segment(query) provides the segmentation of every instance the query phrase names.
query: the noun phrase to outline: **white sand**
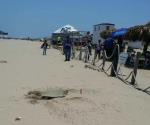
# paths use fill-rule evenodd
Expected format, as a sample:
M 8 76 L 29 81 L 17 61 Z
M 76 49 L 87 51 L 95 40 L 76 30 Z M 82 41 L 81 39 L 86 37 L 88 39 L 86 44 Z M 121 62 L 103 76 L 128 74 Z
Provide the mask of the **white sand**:
M 150 125 L 150 96 L 144 93 L 138 91 L 131 87 L 124 84 L 119 80 L 115 78 L 107 77 L 104 73 L 91 70 L 84 68 L 84 63 L 78 61 L 64 62 L 64 58 L 59 51 L 52 49 L 48 50 L 47 56 L 43 56 L 40 47 L 40 43 L 26 41 L 8 40 L 0 40 L 0 61 L 5 59 L 8 63 L 0 63 L 0 125 Z M 25 99 L 25 94 L 32 90 L 43 90 L 50 87 L 54 88 L 57 87 L 65 89 L 73 89 L 66 98 L 50 100 L 51 101 L 39 101 L 39 103 L 34 105 L 29 103 L 27 99 Z M 146 71 L 143 75 L 140 70 L 140 80 L 141 80 L 148 85 L 150 80 L 150 72 Z M 23 117 L 20 121 L 13 120 L 17 117 Z M 80 89 L 82 89 L 82 94 L 80 94 Z M 70 66 L 73 65 L 74 67 Z

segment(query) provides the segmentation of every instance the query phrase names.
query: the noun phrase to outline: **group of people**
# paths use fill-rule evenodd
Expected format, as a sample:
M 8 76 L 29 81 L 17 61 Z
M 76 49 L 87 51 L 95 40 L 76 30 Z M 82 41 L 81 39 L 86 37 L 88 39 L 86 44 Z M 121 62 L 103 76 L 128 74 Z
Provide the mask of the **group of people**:
M 71 54 L 75 53 L 74 52 L 74 46 L 72 40 L 68 35 L 64 40 L 63 43 L 63 52 L 65 56 L 65 61 L 70 61 L 71 57 Z M 89 33 L 88 31 L 86 37 L 85 35 L 86 39 L 86 45 L 85 43 L 84 47 L 87 47 L 89 55 L 92 55 L 92 44 L 91 46 L 92 40 L 90 35 L 90 31 Z
M 101 53 L 104 48 L 106 50 L 106 54 L 109 56 L 111 55 L 113 50 L 114 44 L 114 39 L 110 38 L 106 40 L 103 43 L 100 39 L 96 45 L 95 43 L 95 46 L 92 45 L 92 38 L 90 34 L 90 32 L 87 32 L 86 36 L 84 37 L 86 38 L 85 43 L 82 47 L 86 49 L 87 56 L 88 60 L 89 58 L 92 54 L 92 49 L 94 48 L 95 50 L 94 59 L 96 59 L 98 57 L 99 60 L 101 57 Z M 63 47 L 63 53 L 65 56 L 65 61 L 70 61 L 71 59 L 71 54 L 72 56 L 74 46 L 72 40 L 69 35 L 64 38 L 62 43 Z M 47 41 L 48 40 L 44 40 L 43 45 L 42 43 L 41 47 L 43 50 L 43 55 L 46 55 L 47 49 L 49 45 Z M 121 43 L 122 45 L 122 40 L 120 39 L 118 39 L 118 42 L 120 45 L 121 46 Z M 122 48 L 123 47 L 120 47 L 120 51 L 122 51 Z
M 63 50 L 65 57 L 65 61 L 70 61 L 71 55 L 71 51 L 73 47 L 72 41 L 71 40 L 69 36 L 68 36 L 64 39 L 63 44 Z M 43 50 L 43 54 L 44 56 L 47 55 L 47 50 L 49 45 L 47 41 L 48 40 L 44 40 L 41 46 L 41 47 Z

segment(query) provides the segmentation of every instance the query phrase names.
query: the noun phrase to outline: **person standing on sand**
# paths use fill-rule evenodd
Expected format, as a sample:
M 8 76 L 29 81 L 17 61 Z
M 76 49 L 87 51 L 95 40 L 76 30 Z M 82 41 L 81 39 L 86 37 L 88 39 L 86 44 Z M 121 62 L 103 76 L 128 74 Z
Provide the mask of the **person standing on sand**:
M 64 52 L 65 56 L 65 61 L 70 61 L 71 55 L 72 42 L 71 41 L 69 36 L 68 35 L 63 43 Z
M 44 42 L 41 47 L 42 49 L 43 47 L 43 55 L 46 55 L 46 53 L 48 45 L 47 40 L 44 40 Z
M 101 57 L 101 47 L 102 49 L 101 44 L 101 40 L 99 40 L 97 45 L 96 46 L 95 51 L 95 55 L 94 59 L 98 58 L 96 57 L 98 56 L 99 61 Z
M 89 51 L 90 57 L 92 54 L 92 44 L 91 46 L 92 42 L 92 37 L 89 31 L 88 31 L 86 35 L 86 41 Z
M 124 48 L 124 47 L 123 44 L 124 46 L 123 39 L 122 37 L 118 37 L 117 42 L 119 46 L 120 52 L 123 52 Z

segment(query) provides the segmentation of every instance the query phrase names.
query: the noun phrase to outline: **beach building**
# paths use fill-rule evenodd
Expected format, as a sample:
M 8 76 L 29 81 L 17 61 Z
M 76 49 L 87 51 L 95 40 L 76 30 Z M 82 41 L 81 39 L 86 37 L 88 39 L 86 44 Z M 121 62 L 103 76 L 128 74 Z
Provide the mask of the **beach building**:
M 115 28 L 115 24 L 107 23 L 100 23 L 102 24 L 97 24 L 93 26 L 93 43 L 98 43 L 98 40 L 102 40 L 102 41 L 104 40 L 100 37 L 100 33 L 104 31 L 105 30 L 110 30 Z

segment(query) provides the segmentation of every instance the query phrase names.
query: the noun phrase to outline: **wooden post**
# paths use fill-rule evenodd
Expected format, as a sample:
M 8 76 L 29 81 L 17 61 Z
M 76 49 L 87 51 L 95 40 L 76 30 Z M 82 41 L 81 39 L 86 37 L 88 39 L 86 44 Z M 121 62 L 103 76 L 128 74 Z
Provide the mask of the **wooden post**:
M 82 48 L 81 46 L 79 56 L 79 60 L 82 60 Z
M 116 77 L 117 70 L 118 64 L 119 55 L 118 50 L 118 48 L 119 50 L 118 45 L 116 45 L 115 50 L 113 57 L 112 65 L 111 72 L 110 76 L 115 77 Z
M 88 57 L 89 53 L 87 45 L 85 48 L 85 53 L 84 57 L 85 55 L 84 60 L 85 58 L 84 62 L 87 63 L 88 61 Z
M 103 63 L 102 70 L 104 70 L 106 60 L 105 56 L 105 52 L 103 48 L 102 52 L 103 51 L 102 53 L 103 57 Z
M 137 53 L 134 60 L 134 65 L 132 77 L 131 81 L 131 85 L 135 85 L 136 78 L 137 72 L 139 61 L 140 52 L 137 52 Z
M 73 44 L 72 51 L 72 59 L 76 58 L 75 57 L 75 46 Z
M 95 66 L 96 54 L 96 50 L 95 50 L 93 62 L 94 67 Z

